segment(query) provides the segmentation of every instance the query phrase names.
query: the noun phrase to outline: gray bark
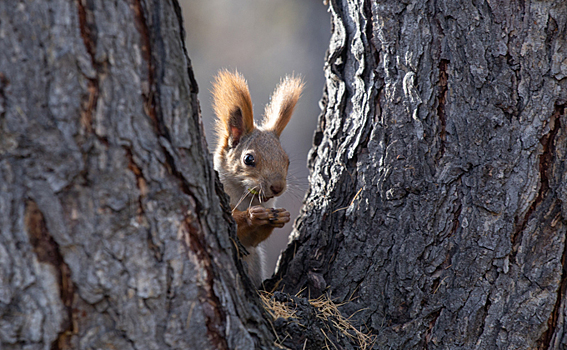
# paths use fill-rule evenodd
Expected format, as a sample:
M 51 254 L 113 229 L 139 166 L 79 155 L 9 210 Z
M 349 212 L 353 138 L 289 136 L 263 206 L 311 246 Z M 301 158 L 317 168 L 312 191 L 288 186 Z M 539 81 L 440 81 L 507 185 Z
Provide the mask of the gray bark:
M 328 292 L 336 302 L 346 302 L 341 310 L 359 326 L 377 335 L 376 349 L 561 349 L 567 347 L 565 245 L 567 226 L 566 108 L 567 102 L 567 1 L 548 1 L 397 1 L 330 0 L 333 29 L 325 70 L 326 82 L 321 115 L 309 158 L 310 188 L 293 234 L 294 238 L 282 256 L 274 284 L 293 294 L 307 287 L 303 293 L 312 297 Z
M 274 339 L 256 297 L 235 258 L 235 228 L 226 209 L 227 204 L 214 174 L 202 132 L 196 85 L 184 46 L 179 6 L 176 1 L 146 0 L 117 1 L 59 0 L 47 2 L 0 1 L 0 349 L 230 349 L 271 348 Z

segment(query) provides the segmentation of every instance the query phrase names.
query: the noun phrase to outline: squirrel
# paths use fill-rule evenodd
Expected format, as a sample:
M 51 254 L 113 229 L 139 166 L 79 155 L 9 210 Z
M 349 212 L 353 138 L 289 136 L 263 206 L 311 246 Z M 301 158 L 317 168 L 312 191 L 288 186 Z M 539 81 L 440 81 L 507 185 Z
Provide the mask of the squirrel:
M 290 221 L 290 213 L 284 208 L 273 208 L 276 198 L 286 190 L 286 179 L 290 161 L 279 141 L 279 137 L 291 118 L 296 104 L 303 90 L 304 84 L 301 78 L 286 76 L 277 87 L 272 95 L 270 103 L 266 106 L 264 118 L 260 126 L 254 123 L 252 103 L 247 83 L 240 73 L 221 70 L 216 77 L 212 89 L 214 111 L 216 115 L 216 127 L 217 143 L 214 155 L 214 167 L 218 174 L 225 191 L 229 196 L 232 215 L 237 225 L 237 235 L 242 245 L 250 253 L 242 259 L 246 262 L 249 276 L 257 288 L 266 277 L 265 256 L 262 244 L 271 234 L 274 228 L 280 228 Z

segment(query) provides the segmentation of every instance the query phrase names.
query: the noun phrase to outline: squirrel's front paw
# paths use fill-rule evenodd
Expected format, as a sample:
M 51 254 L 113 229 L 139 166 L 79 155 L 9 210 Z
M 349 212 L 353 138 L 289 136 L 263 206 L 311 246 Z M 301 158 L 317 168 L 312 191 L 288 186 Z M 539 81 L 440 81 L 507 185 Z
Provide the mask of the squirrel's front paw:
M 280 228 L 284 226 L 286 223 L 290 221 L 290 214 L 286 209 L 282 208 L 270 208 L 272 209 L 267 209 L 265 210 L 270 210 L 270 214 L 271 214 L 270 218 L 268 220 L 270 225 L 276 227 Z
M 283 227 L 286 223 L 290 221 L 290 213 L 286 209 L 280 208 L 264 208 L 260 206 L 255 206 L 248 209 L 248 214 L 249 224 L 252 226 L 257 226 L 268 225 L 279 228 Z

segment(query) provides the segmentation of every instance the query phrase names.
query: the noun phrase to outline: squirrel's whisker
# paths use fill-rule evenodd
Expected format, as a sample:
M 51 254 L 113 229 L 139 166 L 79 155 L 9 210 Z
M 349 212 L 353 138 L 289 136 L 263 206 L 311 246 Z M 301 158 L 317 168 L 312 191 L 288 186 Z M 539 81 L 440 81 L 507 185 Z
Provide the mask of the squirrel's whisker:
M 254 200 L 255 194 L 252 193 L 252 194 L 248 207 L 249 210 L 252 206 L 253 200 Z
M 237 204 L 236 204 L 232 210 L 233 214 L 234 212 L 234 210 L 242 203 L 244 199 L 248 196 L 249 192 L 247 192 L 243 194 Z

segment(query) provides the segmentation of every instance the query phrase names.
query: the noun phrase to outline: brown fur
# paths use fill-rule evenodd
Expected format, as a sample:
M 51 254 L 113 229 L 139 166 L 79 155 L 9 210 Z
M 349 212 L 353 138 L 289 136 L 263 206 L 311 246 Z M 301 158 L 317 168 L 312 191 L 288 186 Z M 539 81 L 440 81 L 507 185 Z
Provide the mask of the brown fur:
M 279 85 L 272 96 L 271 102 L 266 108 L 264 120 L 260 126 L 255 125 L 252 112 L 252 105 L 247 85 L 242 75 L 224 70 L 219 72 L 213 84 L 213 106 L 217 117 L 216 130 L 218 139 L 214 160 L 215 168 L 219 173 L 220 178 L 229 197 L 234 219 L 237 224 L 238 237 L 247 249 L 254 249 L 263 241 L 268 238 L 275 227 L 283 227 L 290 219 L 290 214 L 284 209 L 272 209 L 273 199 L 285 191 L 289 160 L 279 141 L 279 137 L 289 121 L 304 85 L 300 78 L 286 77 Z M 256 163 L 252 166 L 244 164 L 245 155 L 252 155 Z M 250 271 L 255 282 L 259 283 L 262 277 L 258 271 Z M 250 262 L 249 266 L 258 266 L 258 261 Z M 257 257 L 259 254 L 250 254 Z
M 242 115 L 243 127 L 245 133 L 251 132 L 254 128 L 253 110 L 252 103 L 247 84 L 243 76 L 238 73 L 232 73 L 226 70 L 221 70 L 213 83 L 213 99 L 214 97 L 213 107 L 214 111 L 217 116 L 216 128 L 217 138 L 217 151 L 221 148 L 227 148 L 229 139 L 230 123 L 234 118 L 235 113 L 240 110 Z
M 272 95 L 270 103 L 266 106 L 263 126 L 268 130 L 274 131 L 278 137 L 279 137 L 291 118 L 296 104 L 304 87 L 304 84 L 301 79 L 287 76 L 286 78 L 281 80 L 280 83 Z

